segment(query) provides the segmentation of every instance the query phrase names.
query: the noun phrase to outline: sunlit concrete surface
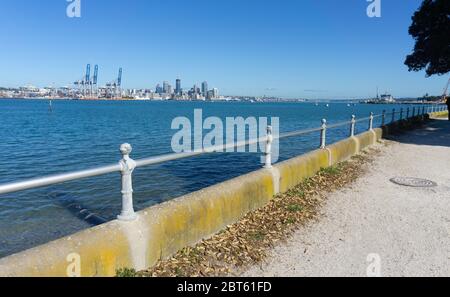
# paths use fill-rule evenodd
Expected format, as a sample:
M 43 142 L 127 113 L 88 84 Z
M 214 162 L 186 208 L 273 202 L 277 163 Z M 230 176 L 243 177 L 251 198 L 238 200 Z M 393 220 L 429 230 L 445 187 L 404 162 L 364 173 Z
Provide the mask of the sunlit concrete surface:
M 387 146 L 378 145 L 382 152 L 368 168 L 368 172 L 354 184 L 332 194 L 323 210 L 323 217 L 318 221 L 297 231 L 288 244 L 276 247 L 266 264 L 255 266 L 243 274 L 247 276 L 368 276 L 377 275 L 377 268 L 380 276 L 450 276 L 450 120 L 435 120 L 428 123 L 426 127 L 393 137 L 394 142 Z M 432 180 L 439 185 L 435 188 L 415 188 L 396 185 L 389 181 L 396 176 L 414 177 Z

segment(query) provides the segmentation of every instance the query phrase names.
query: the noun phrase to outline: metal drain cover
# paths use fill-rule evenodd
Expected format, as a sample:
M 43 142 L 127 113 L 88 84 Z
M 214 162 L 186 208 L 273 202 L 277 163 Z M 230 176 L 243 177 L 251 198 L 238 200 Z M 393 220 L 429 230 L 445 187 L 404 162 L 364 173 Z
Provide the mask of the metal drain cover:
M 434 182 L 429 180 L 417 178 L 407 177 L 395 177 L 390 180 L 391 182 L 396 184 L 399 185 L 413 187 L 424 187 L 422 188 L 431 187 L 436 187 L 437 183 Z

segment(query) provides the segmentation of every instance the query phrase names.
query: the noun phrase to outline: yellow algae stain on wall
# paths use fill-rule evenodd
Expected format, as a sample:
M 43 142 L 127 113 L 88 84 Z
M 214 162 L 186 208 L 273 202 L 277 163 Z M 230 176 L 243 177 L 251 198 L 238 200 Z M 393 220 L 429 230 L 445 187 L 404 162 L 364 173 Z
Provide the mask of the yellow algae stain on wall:
M 329 166 L 329 162 L 328 153 L 326 150 L 317 150 L 299 157 L 294 158 L 281 163 L 274 165 L 279 170 L 281 179 L 279 185 L 281 193 L 285 192 L 302 182 L 305 178 L 313 176 L 316 173 L 322 168 Z
M 149 248 L 149 254 L 147 260 L 151 265 L 161 258 L 166 258 L 186 246 L 192 245 L 207 237 L 212 235 L 238 220 L 250 211 L 263 206 L 274 196 L 274 185 L 271 172 L 261 170 L 244 176 L 179 198 L 147 210 L 146 219 L 150 225 Z
M 356 139 L 354 138 L 349 138 L 344 140 L 343 140 L 332 145 L 328 147 L 328 148 L 331 153 L 331 160 L 330 165 L 334 165 L 340 162 L 347 160 L 353 156 L 354 155 L 358 153 L 358 144 Z
M 366 148 L 371 145 L 372 145 L 376 143 L 376 137 L 373 131 L 370 131 L 366 132 L 356 136 L 359 142 L 359 149 L 360 151 Z
M 133 264 L 130 260 L 128 243 L 125 236 L 122 233 L 115 221 L 102 226 L 83 231 L 72 236 L 52 242 L 0 260 L 0 275 L 5 276 L 42 276 L 77 276 L 72 274 L 78 264 L 74 262 L 75 257 L 67 257 L 71 255 L 79 255 L 80 276 L 114 276 L 116 269 L 123 267 L 129 267 Z

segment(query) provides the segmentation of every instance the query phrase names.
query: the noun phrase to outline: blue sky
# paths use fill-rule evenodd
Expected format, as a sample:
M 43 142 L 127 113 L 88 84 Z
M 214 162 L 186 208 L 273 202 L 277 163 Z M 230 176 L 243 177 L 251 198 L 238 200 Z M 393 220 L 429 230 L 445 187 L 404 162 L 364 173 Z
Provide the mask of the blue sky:
M 236 0 L 81 0 L 81 19 L 71 19 L 66 16 L 67 0 L 2 0 L 0 12 L 0 86 L 16 86 L 28 84 L 43 86 L 52 84 L 67 85 L 82 77 L 87 63 L 99 64 L 100 70 L 99 82 L 103 84 L 114 79 L 120 66 L 124 69 L 124 88 L 154 88 L 155 84 L 168 79 L 173 85 L 177 76 L 181 77 L 184 89 L 207 79 L 210 87 L 218 87 L 223 94 L 318 98 L 353 98 L 374 96 L 378 85 L 380 92 L 389 91 L 395 96 L 420 96 L 426 93 L 441 94 L 448 76 L 426 78 L 424 72 L 410 73 L 403 64 L 405 57 L 412 49 L 414 43 L 408 32 L 412 14 L 420 6 L 421 0 L 382 0 L 382 18 L 368 18 L 365 11 L 369 3 L 364 0 L 280 0 L 276 1 Z

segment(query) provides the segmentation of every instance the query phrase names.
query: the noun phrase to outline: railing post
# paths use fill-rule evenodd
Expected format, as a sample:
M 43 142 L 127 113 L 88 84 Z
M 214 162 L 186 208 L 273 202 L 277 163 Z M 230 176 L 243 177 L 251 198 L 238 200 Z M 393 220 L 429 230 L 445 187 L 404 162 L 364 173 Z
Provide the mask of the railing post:
M 373 126 L 374 114 L 373 112 L 370 113 L 369 124 L 369 131 L 372 131 L 373 130 Z
M 121 145 L 120 150 L 123 156 L 122 160 L 120 162 L 121 167 L 122 183 L 122 209 L 121 213 L 118 217 L 119 220 L 124 221 L 134 221 L 137 217 L 137 216 L 134 210 L 133 201 L 132 175 L 132 173 L 136 167 L 136 162 L 130 158 L 130 154 L 132 150 L 131 145 L 126 143 Z
M 392 111 L 392 122 L 391 123 L 395 122 L 395 118 L 396 112 L 395 107 Z
M 381 126 L 385 126 L 386 118 L 386 110 L 383 110 L 382 113 L 382 121 Z
M 272 169 L 272 147 L 273 139 L 272 130 L 272 126 L 268 126 L 267 129 L 267 136 L 265 152 L 265 164 L 264 168 L 270 169 L 271 167 Z
M 351 137 L 355 136 L 355 132 L 356 120 L 356 116 L 354 115 L 352 115 L 351 124 L 350 133 L 350 137 Z
M 422 115 L 425 115 L 425 106 L 422 106 Z
M 408 106 L 407 110 L 406 119 L 408 120 L 409 119 L 410 109 Z
M 326 119 L 324 119 L 322 120 L 321 135 L 320 148 L 323 149 L 326 147 L 326 137 L 327 123 Z
M 400 113 L 400 120 L 403 120 L 403 108 L 401 108 Z

